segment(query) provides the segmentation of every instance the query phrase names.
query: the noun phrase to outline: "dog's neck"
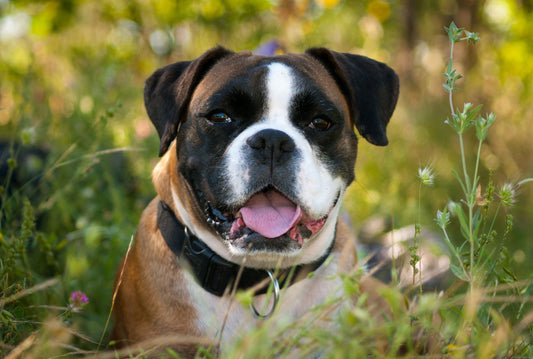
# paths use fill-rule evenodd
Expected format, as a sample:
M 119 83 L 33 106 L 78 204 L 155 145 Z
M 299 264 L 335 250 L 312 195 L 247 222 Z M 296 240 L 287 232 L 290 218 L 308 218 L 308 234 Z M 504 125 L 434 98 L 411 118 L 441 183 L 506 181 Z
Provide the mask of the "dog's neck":
M 319 268 L 329 256 L 334 242 L 323 256 L 310 264 L 298 265 L 288 269 L 281 270 L 274 268 L 259 269 L 246 267 L 229 261 L 223 258 L 210 249 L 204 242 L 190 233 L 188 229 L 179 222 L 171 208 L 161 200 L 158 205 L 157 220 L 159 229 L 168 247 L 177 257 L 180 264 L 191 271 L 199 284 L 207 291 L 217 296 L 221 296 L 233 290 L 239 290 L 254 289 L 255 294 L 266 293 L 273 274 L 281 287 L 289 286 L 297 281 L 307 277 L 312 272 Z

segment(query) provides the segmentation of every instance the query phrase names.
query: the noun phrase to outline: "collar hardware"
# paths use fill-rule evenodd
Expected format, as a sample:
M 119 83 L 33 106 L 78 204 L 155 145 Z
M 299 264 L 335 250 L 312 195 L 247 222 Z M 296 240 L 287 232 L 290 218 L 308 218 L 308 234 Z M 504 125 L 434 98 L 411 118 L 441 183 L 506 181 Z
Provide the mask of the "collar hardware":
M 206 291 L 217 296 L 223 296 L 227 291 L 232 289 L 245 290 L 256 286 L 260 283 L 267 283 L 255 291 L 255 295 L 267 293 L 268 287 L 271 282 L 274 286 L 274 304 L 269 312 L 265 314 L 259 314 L 255 309 L 251 310 L 257 318 L 265 318 L 271 315 L 278 301 L 280 287 L 286 287 L 299 280 L 305 278 L 307 274 L 319 268 L 329 256 L 333 243 L 325 255 L 314 262 L 295 266 L 287 270 L 275 271 L 271 269 L 259 269 L 247 267 L 242 268 L 237 264 L 226 260 L 211 249 L 202 241 L 190 232 L 190 230 L 179 222 L 171 208 L 164 201 L 159 201 L 157 213 L 157 222 L 159 230 L 168 247 L 177 257 L 180 265 L 187 268 L 194 276 L 197 281 Z M 240 280 L 235 284 L 236 277 Z M 275 272 L 276 276 L 271 273 Z
M 259 313 L 255 307 L 253 301 L 253 297 L 250 303 L 250 308 L 254 317 L 258 319 L 264 320 L 270 317 L 276 309 L 279 298 L 279 291 L 280 289 L 278 281 L 273 275 L 270 271 L 266 270 L 266 272 L 270 278 L 273 289 L 273 302 L 268 312 L 264 314 Z M 271 296 L 267 295 L 265 301 L 269 301 L 270 297 Z

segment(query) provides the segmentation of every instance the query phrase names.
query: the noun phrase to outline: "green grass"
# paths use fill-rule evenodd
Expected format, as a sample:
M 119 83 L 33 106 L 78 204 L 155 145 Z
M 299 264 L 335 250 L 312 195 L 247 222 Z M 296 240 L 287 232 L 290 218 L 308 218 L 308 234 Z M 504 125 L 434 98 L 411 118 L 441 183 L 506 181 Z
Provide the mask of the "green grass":
M 134 9 L 90 2 L 76 4 L 78 13 L 26 4 L 21 8 L 34 15 L 33 38 L 6 44 L 0 56 L 1 131 L 10 148 L 8 175 L 1 185 L 0 234 L 0 357 L 22 352 L 31 357 L 103 355 L 101 340 L 106 341 L 106 324 L 111 304 L 113 275 L 126 250 L 144 206 L 155 194 L 149 177 L 157 155 L 157 136 L 142 109 L 142 81 L 159 66 L 178 59 L 167 55 L 154 55 L 145 39 L 161 20 L 169 24 L 186 23 L 198 41 L 253 48 L 266 38 L 279 35 L 267 4 L 259 1 L 249 13 L 235 14 L 231 21 L 210 18 L 208 8 L 200 18 L 192 9 L 172 15 L 144 7 L 137 16 Z M 531 179 L 510 181 L 506 165 L 515 161 L 527 169 L 527 160 L 501 156 L 500 142 L 510 132 L 520 136 L 512 119 L 483 113 L 493 102 L 481 109 L 467 103 L 458 110 L 456 97 L 478 103 L 489 92 L 478 78 L 500 76 L 489 72 L 490 66 L 469 69 L 468 81 L 462 82 L 453 62 L 457 54 L 464 64 L 479 45 L 487 57 L 493 57 L 484 38 L 474 46 L 460 41 L 478 36 L 451 25 L 447 30 L 453 51 L 444 63 L 445 91 L 424 105 L 410 103 L 419 97 L 421 83 L 403 86 L 401 102 L 389 128 L 390 146 L 383 150 L 361 143 L 357 167 L 357 179 L 344 202 L 358 230 L 362 219 L 374 214 L 390 218 L 393 230 L 409 224 L 416 235 L 410 249 L 414 286 L 400 289 L 395 282 L 381 294 L 394 310 L 391 320 L 379 320 L 368 315 L 366 297 L 359 292 L 360 270 L 342 278 L 342 297 L 332 299 L 296 322 L 277 325 L 269 321 L 227 349 L 227 357 L 289 357 L 296 349 L 305 355 L 320 352 L 325 358 L 360 357 L 396 357 L 400 351 L 415 355 L 419 330 L 438 341 L 437 353 L 452 357 L 532 357 L 532 334 L 530 240 L 531 201 L 528 196 Z M 393 60 L 394 38 L 400 18 L 378 24 L 387 36 L 382 40 L 349 28 L 360 20 L 362 30 L 378 26 L 366 15 L 364 6 L 343 4 L 299 20 L 309 34 L 294 41 L 288 29 L 284 38 L 295 51 L 308 44 L 355 47 L 383 60 Z M 449 250 L 455 281 L 442 293 L 427 292 L 417 285 L 420 276 L 421 248 L 425 244 L 424 229 L 439 231 Z M 21 161 L 17 144 L 46 149 L 46 157 Z M 184 45 L 173 54 L 180 59 L 194 57 L 206 49 Z M 312 324 L 336 308 L 332 330 L 317 328 Z M 141 27 L 130 32 L 119 19 L 136 17 Z M 71 300 L 71 292 L 86 292 L 90 303 Z M 413 303 L 407 311 L 398 307 L 406 295 Z M 14 173 L 27 172 L 26 183 L 16 183 Z M 246 39 L 234 39 L 233 33 L 247 33 Z M 525 89 L 521 100 L 526 107 L 529 95 Z M 509 66 L 515 77 L 520 66 Z M 466 85 L 462 91 L 454 91 L 459 83 Z M 447 53 L 442 41 L 436 48 Z M 488 164 L 500 163 L 493 172 Z M 428 173 L 421 164 L 431 163 Z M 386 346 L 375 340 L 382 337 Z

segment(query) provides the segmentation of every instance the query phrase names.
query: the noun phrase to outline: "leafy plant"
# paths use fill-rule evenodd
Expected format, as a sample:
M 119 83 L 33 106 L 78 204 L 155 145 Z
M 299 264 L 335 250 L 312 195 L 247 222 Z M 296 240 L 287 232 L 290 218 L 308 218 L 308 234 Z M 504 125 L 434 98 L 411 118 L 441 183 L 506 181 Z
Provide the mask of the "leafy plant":
M 384 288 L 380 294 L 395 314 L 382 322 L 367 310 L 369 298 L 360 290 L 361 270 L 342 276 L 339 293 L 297 321 L 276 326 L 269 320 L 227 349 L 227 357 L 290 356 L 296 350 L 304 356 L 347 357 L 417 355 L 417 334 L 424 333 L 422 340 L 438 337 L 437 355 L 484 357 L 531 356 L 531 286 L 515 275 L 513 257 L 519 250 L 528 253 L 531 214 L 516 205 L 518 191 L 533 178 L 497 187 L 501 177 L 514 174 L 484 171 L 480 153 L 491 145 L 486 133 L 504 138 L 514 154 L 530 140 L 531 128 L 520 129 L 521 141 L 515 141 L 517 133 L 492 126 L 496 116 L 481 115 L 482 107 L 466 104 L 458 110 L 452 101 L 462 77 L 453 67 L 454 52 L 460 43 L 478 41 L 478 35 L 452 25 L 447 29 L 452 47 L 444 84 L 449 96 L 449 124 L 458 135 L 461 162 L 450 185 L 442 175 L 430 190 L 422 190 L 434 171 L 439 173 L 455 153 L 437 122 L 424 121 L 442 112 L 441 97 L 416 96 L 427 84 L 438 83 L 441 72 L 439 63 L 440 43 L 434 40 L 445 2 L 428 3 L 417 9 L 418 38 L 406 46 L 398 29 L 406 23 L 397 3 L 382 1 L 307 1 L 297 6 L 285 6 L 292 2 L 256 0 L 244 9 L 240 0 L 211 0 L 182 6 L 168 0 L 151 2 L 77 1 L 5 2 L 0 7 L 1 26 L 20 20 L 27 34 L 11 39 L 0 36 L 0 131 L 9 144 L 6 176 L 0 187 L 0 356 L 16 351 L 35 357 L 62 355 L 80 356 L 96 352 L 100 356 L 114 357 L 114 353 L 104 353 L 113 274 L 134 230 L 143 207 L 154 195 L 149 174 L 159 141 L 142 109 L 142 83 L 153 69 L 173 61 L 193 58 L 210 46 L 220 44 L 236 50 L 254 48 L 269 38 L 279 41 L 288 51 L 300 51 L 310 46 L 327 46 L 337 50 L 359 52 L 397 66 L 408 80 L 401 83 L 405 101 L 401 101 L 392 126 L 412 126 L 409 131 L 395 131 L 395 143 L 378 162 L 361 144 L 356 189 L 365 188 L 358 195 L 350 193 L 344 204 L 355 207 L 357 221 L 376 213 L 396 212 L 393 227 L 410 224 L 416 216 L 415 240 L 411 249 L 414 280 L 421 282 L 424 238 L 420 233 L 440 194 L 451 193 L 455 202 L 437 211 L 437 220 L 452 254 L 452 270 L 458 281 L 442 294 L 418 290 L 406 311 L 404 293 L 396 288 Z M 523 4 L 512 8 L 513 25 L 497 24 L 486 32 L 497 39 L 481 43 L 483 55 L 469 71 L 474 97 L 506 103 L 523 122 L 505 120 L 509 128 L 522 128 L 529 122 L 531 33 L 526 31 L 532 12 Z M 16 144 L 44 147 L 48 156 L 40 165 L 40 176 L 17 186 L 12 175 L 23 167 Z M 495 92 L 474 74 L 488 67 L 495 77 L 519 79 L 520 84 Z M 425 158 L 432 152 L 438 156 L 430 171 L 420 169 L 418 190 L 410 184 L 420 154 Z M 424 60 L 410 63 L 408 72 L 393 53 L 399 49 Z M 530 159 L 529 151 L 523 151 L 517 167 L 527 170 Z M 496 2 L 489 1 L 474 10 L 486 15 Z M 527 275 L 532 265 L 525 261 L 516 269 Z M 501 163 L 513 162 L 509 157 L 493 152 Z M 329 314 L 328 329 L 315 326 Z M 530 208 L 531 199 L 520 200 L 520 206 Z M 79 290 L 87 293 L 90 303 L 80 294 L 68 295 Z M 162 35 L 167 40 L 161 49 L 156 46 Z M 429 133 L 430 144 L 418 140 Z M 210 357 L 210 353 L 201 350 L 197 356 Z M 130 146 L 147 151 L 130 152 Z M 505 0 L 500 5 L 515 3 Z
M 443 86 L 448 93 L 451 116 L 445 122 L 457 133 L 460 150 L 462 172 L 452 171 L 462 189 L 463 197 L 457 202 L 450 202 L 446 208 L 437 211 L 435 221 L 443 232 L 445 240 L 452 254 L 451 272 L 460 280 L 468 283 L 468 289 L 464 301 L 464 306 L 459 307 L 462 321 L 454 340 L 453 350 L 463 355 L 468 353 L 507 354 L 520 349 L 531 350 L 531 337 L 515 346 L 511 344 L 513 339 L 510 331 L 506 330 L 507 340 L 488 346 L 492 349 L 483 348 L 475 337 L 493 335 L 507 321 L 500 314 L 505 307 L 513 306 L 512 302 L 517 301 L 521 303 L 510 316 L 512 321 L 518 320 L 524 316 L 524 306 L 528 299 L 522 295 L 530 292 L 530 284 L 522 285 L 517 279 L 508 260 L 509 256 L 505 247 L 505 242 L 511 232 L 513 224 L 513 216 L 508 212 L 504 218 L 505 223 L 503 233 L 498 234 L 494 227 L 502 208 L 509 210 L 515 202 L 516 185 L 504 184 L 497 193 L 498 200 L 494 195 L 495 190 L 492 170 L 483 194 L 480 176 L 480 161 L 482 146 L 487 137 L 489 129 L 497 119 L 493 113 L 480 117 L 481 104 L 475 107 L 470 103 L 464 104 L 463 109 L 455 109 L 453 101 L 453 93 L 457 91 L 456 82 L 463 77 L 453 67 L 454 46 L 463 40 L 473 44 L 479 40 L 478 34 L 459 28 L 453 22 L 446 29 L 450 43 L 450 58 L 444 76 L 446 80 Z M 467 150 L 464 139 L 467 129 L 474 127 L 478 143 L 473 170 L 469 168 L 466 158 Z M 452 214 L 459 222 L 461 240 L 454 241 L 448 230 Z M 495 308 L 496 301 L 491 300 L 500 293 L 501 307 Z M 520 184 L 528 182 L 524 179 Z

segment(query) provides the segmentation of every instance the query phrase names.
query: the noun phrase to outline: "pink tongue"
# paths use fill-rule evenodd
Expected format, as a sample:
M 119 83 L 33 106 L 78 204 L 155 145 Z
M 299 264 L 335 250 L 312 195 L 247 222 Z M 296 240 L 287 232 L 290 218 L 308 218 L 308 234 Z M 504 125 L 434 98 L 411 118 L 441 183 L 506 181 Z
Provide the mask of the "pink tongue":
M 301 208 L 277 191 L 272 190 L 265 193 L 260 193 L 253 196 L 240 211 L 244 222 L 247 227 L 267 238 L 276 238 L 288 232 L 301 217 L 302 213 Z

